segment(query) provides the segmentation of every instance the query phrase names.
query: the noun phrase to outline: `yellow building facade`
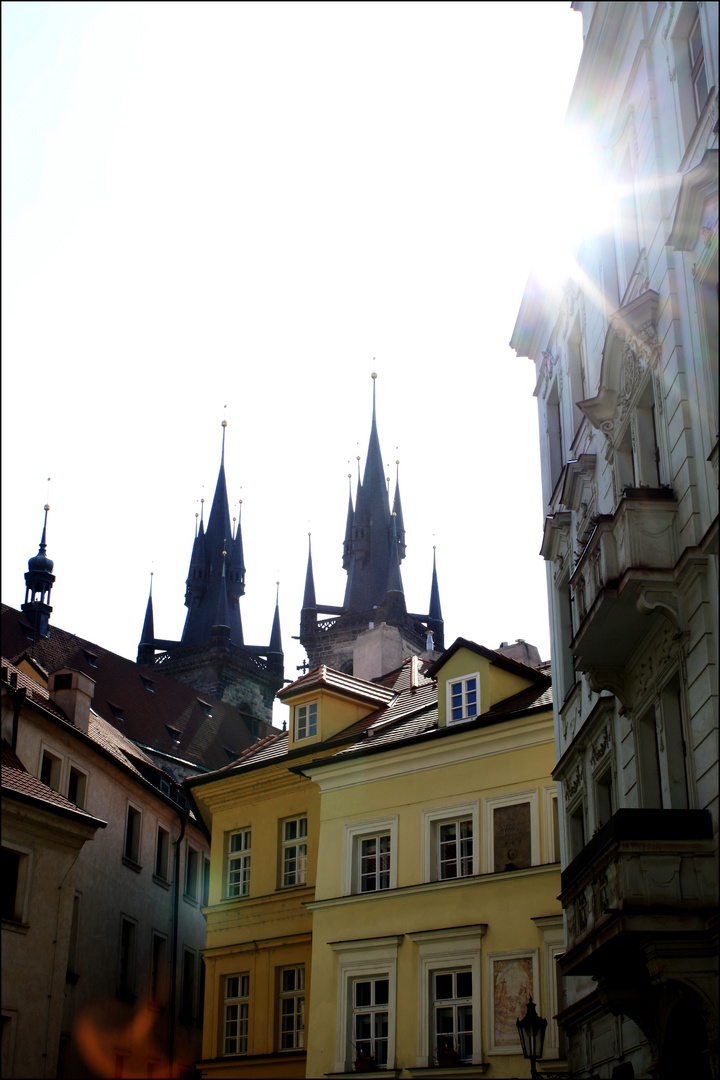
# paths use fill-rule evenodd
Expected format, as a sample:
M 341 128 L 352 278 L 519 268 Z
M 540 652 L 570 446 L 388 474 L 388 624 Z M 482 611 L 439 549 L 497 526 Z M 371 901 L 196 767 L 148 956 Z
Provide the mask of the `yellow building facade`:
M 462 1064 L 463 1075 L 516 1076 L 526 1073 L 515 1024 L 531 995 L 549 1023 L 545 1058 L 562 1057 L 554 1016 L 559 1009 L 555 957 L 563 948 L 558 842 L 551 693 L 549 674 L 460 639 L 432 665 L 416 656 L 373 683 L 319 667 L 280 692 L 290 709 L 288 732 L 263 741 L 227 769 L 189 782 L 196 802 L 212 833 L 211 871 L 202 1074 L 206 1076 L 319 1076 L 379 1068 L 404 1077 L 434 1066 L 436 1075 Z

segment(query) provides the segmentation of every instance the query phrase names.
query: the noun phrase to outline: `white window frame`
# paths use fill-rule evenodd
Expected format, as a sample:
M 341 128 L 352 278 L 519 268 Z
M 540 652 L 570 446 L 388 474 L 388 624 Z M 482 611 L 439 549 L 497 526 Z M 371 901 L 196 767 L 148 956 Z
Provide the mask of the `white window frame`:
M 560 840 L 560 803 L 557 783 L 544 786 L 542 790 L 543 806 L 543 839 L 545 863 L 555 863 L 561 861 Z M 556 848 L 553 825 L 553 801 L 556 805 L 558 816 L 558 850 Z
M 226 862 L 225 885 L 225 898 L 235 900 L 248 896 L 250 891 L 251 858 L 252 832 L 251 827 L 246 827 L 230 831 L 226 834 Z M 230 878 L 232 864 L 235 859 L 240 860 L 240 867 L 241 875 L 238 892 L 232 892 Z M 231 849 L 232 837 L 237 835 L 249 836 L 250 840 L 248 848 L 243 847 L 234 852 Z M 244 863 L 247 858 L 247 867 Z
M 488 1055 L 516 1055 L 522 1052 L 520 1040 L 518 1035 L 517 1041 L 507 1045 L 495 1045 L 495 1011 L 493 965 L 495 961 L 529 958 L 532 960 L 532 997 L 539 1015 L 547 1015 L 542 995 L 542 989 L 539 979 L 539 961 L 538 957 L 539 949 L 534 949 L 520 949 L 503 952 L 493 952 L 486 955 L 487 970 L 488 1016 Z
M 475 801 L 443 807 L 423 809 L 421 813 L 421 882 L 426 883 L 433 881 L 448 882 L 463 880 L 463 878 L 439 878 L 438 839 L 439 829 L 442 824 L 468 818 L 472 819 L 473 843 L 473 875 L 480 874 L 480 847 L 479 802 Z
M 472 973 L 473 985 L 472 1013 L 473 1019 L 473 1046 L 472 1065 L 483 1063 L 482 1042 L 482 986 L 481 941 L 487 929 L 487 923 L 454 928 L 412 933 L 405 935 L 418 946 L 418 1038 L 416 1068 L 427 1068 L 435 1065 L 434 1043 L 434 1025 L 432 977 L 435 972 L 469 967 Z
M 338 970 L 337 993 L 338 997 L 335 1072 L 352 1072 L 354 1059 L 352 1022 L 353 1016 L 352 994 L 354 983 L 359 979 L 388 979 L 388 1049 L 387 1070 L 395 1068 L 397 979 L 397 950 L 402 939 L 401 935 L 346 942 L 331 942 L 330 946 L 338 955 Z
M 293 713 L 294 737 L 294 741 L 304 741 L 313 738 L 317 736 L 319 705 L 319 701 L 315 699 L 294 706 Z M 304 723 L 305 733 L 300 735 L 300 715 L 302 709 L 305 712 L 303 717 Z M 310 731 L 312 712 L 314 708 L 314 730 Z
M 536 788 L 483 799 L 483 830 L 484 848 L 483 873 L 494 873 L 494 812 L 496 808 L 523 803 L 530 803 L 531 866 L 537 866 L 540 862 L 540 852 L 539 807 L 538 790 Z M 511 874 L 518 871 L 506 871 Z
M 282 821 L 281 858 L 281 888 L 291 888 L 307 884 L 307 850 L 308 846 L 307 835 L 307 814 L 301 814 L 295 817 L 287 818 Z M 285 831 L 288 824 L 295 823 L 299 826 L 303 821 L 305 825 L 305 833 L 289 840 L 285 839 Z M 286 866 L 286 859 L 291 849 L 295 849 L 294 859 L 295 869 L 293 873 L 295 880 L 291 882 L 287 880 L 289 872 Z M 304 853 L 300 854 L 300 849 L 304 849 Z
M 306 995 L 306 972 L 304 964 L 282 966 L 279 971 L 278 1040 L 278 1052 L 285 1053 L 305 1049 Z M 283 1046 L 283 1002 L 292 1000 L 296 1003 L 293 1011 L 294 1025 L 291 1034 L 295 1045 L 291 1047 Z M 302 987 L 296 986 L 293 990 L 283 991 L 283 980 L 284 974 L 289 971 L 302 972 Z M 298 1017 L 301 1017 L 302 1027 L 298 1027 Z M 298 1010 L 298 1002 L 302 999 L 302 1008 Z
M 249 989 L 250 977 L 249 972 L 238 972 L 222 976 L 224 986 L 221 1041 L 221 1057 L 240 1056 L 248 1055 L 249 1026 Z M 238 1006 L 238 1015 L 236 1021 L 238 1025 L 238 1034 L 234 1037 L 236 1045 L 235 1050 L 228 1050 L 226 1046 L 228 1039 L 226 1032 L 228 1021 L 228 1007 Z M 238 978 L 238 996 L 228 997 L 228 981 L 234 978 Z M 240 1050 L 239 1047 L 244 1041 L 244 1047 Z M 245 1030 L 243 1036 L 242 1031 L 243 1022 Z M 247 988 L 247 993 L 242 992 Z
M 557 963 L 556 958 L 565 952 L 563 915 L 533 918 L 533 922 L 543 934 L 543 963 L 544 971 L 543 986 L 545 1009 L 544 1015 L 548 1020 L 543 1056 L 548 1059 L 560 1058 L 558 1021 L 554 1018 L 564 1005 L 558 998 Z
M 481 689 L 479 671 L 468 673 L 456 678 L 448 679 L 446 683 L 446 725 L 450 726 L 478 719 L 480 715 L 481 705 L 480 693 Z M 452 688 L 463 683 L 463 716 L 457 719 L 452 719 Z M 465 684 L 473 678 L 476 682 L 476 713 L 467 716 L 466 708 L 467 708 Z
M 345 824 L 344 831 L 342 878 L 342 896 L 354 895 L 375 896 L 397 888 L 397 871 L 398 815 L 387 818 L 353 824 Z M 359 850 L 361 840 L 381 835 L 390 835 L 390 857 L 389 890 L 377 890 L 360 894 L 359 867 Z

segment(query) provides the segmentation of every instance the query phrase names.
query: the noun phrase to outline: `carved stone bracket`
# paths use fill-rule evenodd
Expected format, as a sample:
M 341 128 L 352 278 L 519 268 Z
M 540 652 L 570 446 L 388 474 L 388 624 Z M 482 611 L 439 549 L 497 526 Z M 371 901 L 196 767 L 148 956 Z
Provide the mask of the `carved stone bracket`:
M 673 589 L 669 588 L 659 589 L 650 587 L 642 589 L 636 600 L 636 608 L 641 614 L 648 615 L 657 611 L 668 618 L 674 630 L 673 639 L 679 640 L 690 632 L 682 610 L 683 605 L 679 594 Z
M 621 716 L 632 708 L 633 698 L 632 691 L 627 683 L 625 670 L 621 668 L 605 666 L 587 667 L 584 672 L 590 687 L 596 693 L 611 692 L 621 703 L 622 707 L 620 711 Z

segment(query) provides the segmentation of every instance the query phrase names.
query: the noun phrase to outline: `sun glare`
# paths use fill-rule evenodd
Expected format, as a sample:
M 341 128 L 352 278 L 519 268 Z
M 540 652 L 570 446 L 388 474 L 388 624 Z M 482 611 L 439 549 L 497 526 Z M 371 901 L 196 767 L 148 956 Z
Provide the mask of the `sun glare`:
M 565 130 L 559 140 L 551 162 L 536 180 L 533 200 L 533 218 L 530 241 L 531 269 L 534 277 L 549 287 L 560 287 L 568 277 L 578 277 L 577 255 L 582 241 L 613 232 L 621 195 L 614 184 L 605 177 L 595 149 L 587 138 L 579 130 Z

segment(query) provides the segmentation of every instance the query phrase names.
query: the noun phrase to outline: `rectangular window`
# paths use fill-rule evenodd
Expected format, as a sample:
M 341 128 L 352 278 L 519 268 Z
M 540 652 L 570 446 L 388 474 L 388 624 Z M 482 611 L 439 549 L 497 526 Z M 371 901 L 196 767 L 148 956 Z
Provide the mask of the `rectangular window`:
M 452 1055 L 457 1054 L 460 1060 L 470 1060 L 473 1054 L 472 975 L 471 969 L 456 971 L 442 971 L 433 973 L 434 1044 L 437 1048 L 438 1061 L 443 1053 Z
M 157 829 L 156 846 L 155 869 L 155 876 L 163 881 L 168 881 L 168 865 L 169 843 L 170 841 L 169 832 L 160 825 Z
M 192 1021 L 194 1017 L 195 962 L 195 954 L 186 948 L 183 953 L 182 981 L 181 1000 L 181 1011 L 180 1015 L 183 1022 L 188 1023 Z
M 133 995 L 134 985 L 135 950 L 136 923 L 126 918 L 122 918 L 121 923 L 120 953 L 119 968 L 118 993 L 124 997 Z
M 602 775 L 596 779 L 595 785 L 596 819 L 596 827 L 599 828 L 608 823 L 614 812 L 613 802 L 612 777 L 612 770 L 609 766 Z
M 125 839 L 124 855 L 126 859 L 135 864 L 139 865 L 140 861 L 140 845 L 142 817 L 141 812 L 132 806 L 128 806 L 127 813 Z
M 570 848 L 570 860 L 574 859 L 581 852 L 585 845 L 584 807 L 581 801 L 567 815 L 568 836 Z
M 79 926 L 81 894 L 75 893 L 73 900 L 70 940 L 67 965 L 67 975 L 77 977 L 79 970 L 79 952 L 78 948 Z
M 165 983 L 167 947 L 167 940 L 164 935 L 153 933 L 152 942 L 150 996 L 152 1003 L 163 1004 L 165 999 Z
M 496 806 L 493 811 L 493 826 L 494 872 L 499 872 L 532 866 L 531 839 L 531 809 L 529 801 L 502 806 Z
M 317 735 L 317 702 L 312 702 L 301 705 L 295 706 L 295 739 L 299 740 L 311 737 Z
M 188 845 L 186 851 L 185 896 L 193 900 L 197 900 L 198 896 L 198 879 L 199 855 L 197 851 Z
M 356 1065 L 361 1062 L 371 1061 L 376 1068 L 386 1068 L 388 1060 L 389 1005 L 389 980 L 385 978 L 370 978 L 355 981 L 353 985 L 353 1039 Z
M 241 974 L 226 977 L 225 982 L 224 1009 L 224 1055 L 247 1054 L 248 1032 L 249 996 L 249 974 Z
M 52 788 L 52 789 L 59 792 L 60 784 L 60 775 L 62 763 L 61 759 L 47 750 L 43 750 L 41 763 L 40 778 L 41 782 Z
M 85 773 L 71 765 L 69 772 L 67 798 L 81 809 L 85 808 L 87 777 Z
M 282 876 L 283 887 L 289 887 L 306 883 L 307 860 L 307 818 L 304 816 L 283 822 L 282 860 L 283 867 Z
M 437 848 L 438 858 L 438 879 L 448 879 L 473 875 L 473 823 L 471 818 L 461 820 L 439 823 L 438 828 Z
M 688 40 L 688 45 L 690 57 L 691 73 L 694 95 L 696 115 L 698 119 L 708 96 L 708 88 L 699 11 L 695 18 Z
M 479 687 L 479 674 L 475 673 L 471 676 L 452 681 L 447 683 L 448 705 L 448 720 L 450 724 L 476 717 L 479 711 L 478 691 Z
M 228 843 L 228 864 L 227 893 L 228 897 L 248 896 L 249 891 L 251 856 L 251 829 L 246 829 L 229 834 Z
M 390 888 L 391 844 L 391 838 L 389 833 L 381 835 L 361 838 L 358 845 L 358 853 L 359 867 L 358 878 L 360 885 L 360 892 L 376 891 Z
M 203 859 L 203 873 L 202 896 L 202 906 L 207 907 L 209 903 L 210 875 L 210 860 L 204 856 Z
M 1 885 L 2 907 L 2 919 L 17 922 L 22 920 L 21 906 L 18 902 L 19 892 L 20 865 L 22 857 L 20 853 L 2 846 L 2 881 Z
M 304 966 L 284 968 L 281 972 L 280 993 L 280 1050 L 294 1050 L 304 1048 L 305 984 L 305 970 Z

